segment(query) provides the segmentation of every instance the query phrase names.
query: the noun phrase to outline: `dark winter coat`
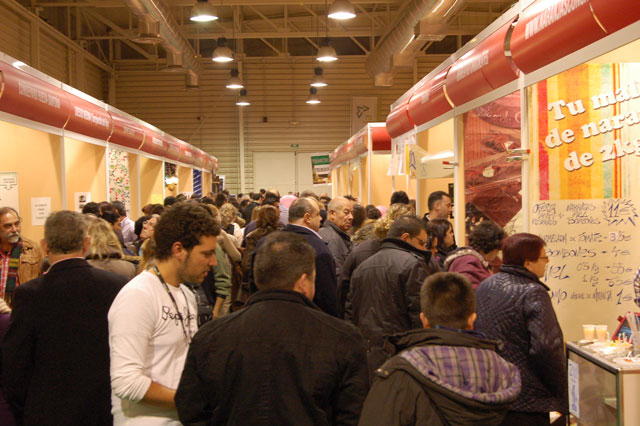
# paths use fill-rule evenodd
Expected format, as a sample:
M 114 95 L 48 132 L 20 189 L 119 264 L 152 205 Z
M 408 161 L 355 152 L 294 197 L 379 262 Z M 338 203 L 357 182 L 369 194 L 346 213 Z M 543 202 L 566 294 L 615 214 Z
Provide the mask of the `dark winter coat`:
M 342 266 L 353 247 L 350 237 L 336 225 L 332 221 L 326 220 L 318 232 L 327 245 L 334 258 L 336 265 L 336 275 L 340 277 Z
M 499 272 L 482 282 L 476 291 L 477 301 L 477 319 L 475 323 L 475 329 L 482 332 L 489 338 L 502 341 L 504 346 L 499 352 L 501 356 L 518 367 L 522 380 L 522 393 L 512 406 L 512 411 L 529 412 L 543 412 L 558 411 L 564 413 L 568 413 L 567 376 L 565 351 L 562 331 L 559 325 L 548 293 L 549 288 L 532 273 L 523 267 L 510 265 L 502 265 Z
M 386 360 L 387 356 L 382 349 L 385 336 L 421 327 L 420 316 L 420 289 L 426 277 L 435 272 L 430 266 L 430 252 L 418 249 L 399 239 L 388 238 L 383 240 L 381 249 L 362 263 L 354 272 L 346 304 L 345 319 L 350 320 L 360 329 L 366 341 L 369 352 L 369 365 L 371 373 Z
M 479 333 L 440 328 L 414 330 L 392 336 L 387 344 L 397 355 L 393 356 L 376 371 L 376 377 L 364 405 L 359 424 L 363 426 L 386 426 L 415 425 L 428 426 L 451 425 L 499 425 L 511 404 L 520 392 L 521 384 L 517 368 L 500 357 L 496 352 L 501 343 L 483 338 Z
M 491 276 L 489 264 L 480 253 L 470 247 L 461 247 L 449 253 L 444 262 L 444 269 L 447 271 L 460 273 L 466 276 L 470 281 L 475 291 L 482 281 Z
M 352 325 L 323 313 L 308 299 L 299 293 L 287 290 L 263 290 L 252 296 L 242 310 L 209 322 L 199 330 L 192 341 L 175 399 L 181 422 L 186 425 L 356 425 L 369 386 L 364 343 L 360 334 Z
M 345 305 L 350 285 L 351 278 L 353 273 L 360 264 L 379 251 L 382 245 L 382 241 L 376 238 L 363 242 L 354 248 L 345 261 L 338 281 L 338 292 L 337 296 L 338 304 L 338 315 L 340 318 L 344 318 Z

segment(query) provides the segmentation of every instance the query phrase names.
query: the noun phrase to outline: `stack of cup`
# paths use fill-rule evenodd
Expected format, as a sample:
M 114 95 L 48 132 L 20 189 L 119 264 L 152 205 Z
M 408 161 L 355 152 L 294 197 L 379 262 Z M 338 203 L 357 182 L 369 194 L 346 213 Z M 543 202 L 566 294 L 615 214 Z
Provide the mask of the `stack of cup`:
M 608 326 L 606 325 L 596 325 L 595 327 L 596 339 L 597 341 L 602 342 L 609 340 L 609 335 L 608 330 L 607 332 Z
M 596 326 L 592 324 L 583 324 L 583 328 L 584 340 L 587 341 L 593 341 L 595 338 L 595 330 Z

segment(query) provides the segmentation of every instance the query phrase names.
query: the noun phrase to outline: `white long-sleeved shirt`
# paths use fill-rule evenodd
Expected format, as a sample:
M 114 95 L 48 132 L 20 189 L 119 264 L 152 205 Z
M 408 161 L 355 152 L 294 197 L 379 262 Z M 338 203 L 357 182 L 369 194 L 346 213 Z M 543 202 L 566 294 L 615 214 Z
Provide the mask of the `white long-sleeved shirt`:
M 145 271 L 126 284 L 115 299 L 108 314 L 111 361 L 111 377 L 114 424 L 130 426 L 137 425 L 180 425 L 176 411 L 157 407 L 141 401 L 153 381 L 172 389 L 177 388 L 185 361 L 188 348 L 181 322 L 176 314 L 174 305 L 161 282 L 154 273 Z M 179 288 L 168 285 L 179 309 L 183 315 L 185 328 L 189 325 L 192 337 L 197 330 L 197 307 L 194 294 L 182 284 Z

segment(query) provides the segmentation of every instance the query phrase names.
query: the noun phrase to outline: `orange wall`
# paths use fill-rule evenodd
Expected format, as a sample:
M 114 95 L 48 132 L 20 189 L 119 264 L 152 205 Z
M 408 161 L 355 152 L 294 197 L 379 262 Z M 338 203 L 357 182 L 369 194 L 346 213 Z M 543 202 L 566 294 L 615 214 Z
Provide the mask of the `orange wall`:
M 203 193 L 202 195 L 204 196 L 209 192 L 211 191 L 212 178 L 211 173 L 203 171 L 202 176 L 202 183 Z
M 359 198 L 361 204 L 365 205 L 369 204 L 368 193 L 368 186 L 369 188 L 368 182 L 369 178 L 368 173 L 368 161 L 367 156 L 360 158 L 360 167 L 362 171 L 362 175 L 364 178 L 362 182 L 362 193 Z
M 356 198 L 360 199 L 361 196 L 359 186 L 360 188 L 360 169 L 356 165 L 356 163 L 350 163 L 349 166 L 351 177 L 350 195 Z
M 31 197 L 50 197 L 52 212 L 63 209 L 62 190 L 62 180 L 61 137 L 44 132 L 0 121 L 0 146 L 2 154 L 0 158 L 0 172 L 18 172 L 19 204 L 19 212 L 22 218 L 22 232 L 25 237 L 37 242 L 44 237 L 44 225 L 33 226 L 31 222 Z
M 454 139 L 453 118 L 440 124 L 417 135 L 417 142 L 420 147 L 426 150 L 430 153 L 435 153 L 447 150 L 454 151 Z M 439 179 L 419 179 L 418 184 L 418 190 L 421 195 L 420 203 L 417 207 L 420 215 L 428 212 L 428 197 L 432 192 L 440 190 L 448 192 L 448 184 L 453 182 L 453 178 L 443 178 Z
M 106 148 L 102 146 L 96 145 L 70 138 L 64 138 L 66 181 L 66 191 L 67 209 L 74 210 L 74 198 L 75 192 L 91 192 L 91 201 L 98 202 L 107 201 L 106 154 Z
M 376 154 L 372 156 L 372 162 L 370 174 L 371 176 L 371 199 L 368 204 L 388 206 L 392 191 L 392 177 L 387 175 L 388 170 L 391 157 L 391 154 Z M 396 179 L 404 179 L 404 176 L 400 177 L 396 177 Z
M 177 169 L 178 179 L 179 177 L 178 189 L 179 193 L 188 192 L 190 193 L 193 192 L 193 169 L 190 167 L 186 167 L 178 165 Z
M 144 156 L 140 156 L 140 192 L 141 206 L 143 207 L 148 204 L 157 202 L 162 204 L 163 198 L 164 173 L 163 166 L 163 161 L 152 159 Z

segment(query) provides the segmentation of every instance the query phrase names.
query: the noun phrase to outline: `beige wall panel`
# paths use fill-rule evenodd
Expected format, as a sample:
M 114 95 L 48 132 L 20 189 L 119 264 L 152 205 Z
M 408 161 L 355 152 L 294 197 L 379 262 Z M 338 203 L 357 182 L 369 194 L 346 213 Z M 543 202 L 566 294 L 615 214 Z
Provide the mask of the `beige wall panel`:
M 371 177 L 371 199 L 370 204 L 387 206 L 389 202 L 392 192 L 392 177 L 387 175 L 391 154 L 377 154 L 372 156 Z M 396 177 L 396 179 L 403 178 L 405 177 Z
M 67 46 L 50 36 L 51 30 L 42 25 L 40 27 L 40 70 L 50 76 L 62 82 L 69 83 L 68 49 Z
M 368 193 L 369 181 L 370 179 L 368 175 L 368 157 L 367 156 L 360 158 L 360 162 L 361 176 L 363 177 L 362 182 L 362 194 L 360 194 L 359 199 L 360 203 L 366 206 L 369 202 Z
M 95 202 L 99 202 L 107 200 L 106 166 L 106 152 L 105 147 L 88 143 L 70 138 L 64 138 L 65 162 L 66 197 L 68 209 L 74 209 L 74 192 L 91 192 L 91 200 Z
M 140 190 L 138 186 L 138 177 L 139 171 L 137 159 L 139 155 L 130 153 L 128 155 L 128 159 L 130 182 L 130 201 L 131 211 L 127 213 L 132 220 L 136 220 L 141 214 L 139 207 Z
M 37 241 L 44 237 L 44 225 L 33 226 L 31 222 L 31 197 L 50 197 L 52 211 L 62 210 L 62 175 L 61 140 L 59 136 L 0 121 L 0 149 L 3 153 L 0 157 L 0 172 L 18 172 L 19 211 L 23 220 L 22 231 L 27 238 Z M 35 151 L 39 155 L 32 155 Z M 26 157 L 30 161 L 25 161 Z
M 360 170 L 355 163 L 350 163 L 349 167 L 351 176 L 351 185 L 349 194 L 355 198 L 361 199 L 360 189 L 359 191 L 360 185 Z
M 2 16 L 2 25 L 0 25 L 0 51 L 26 63 L 30 63 L 30 24 L 28 20 L 16 13 L 4 3 L 0 3 L 0 16 Z
M 99 100 L 106 101 L 107 87 L 107 76 L 105 72 L 97 66 L 85 60 L 83 62 L 84 67 L 85 85 L 85 92 L 90 95 Z
M 207 172 L 203 172 L 202 175 L 202 181 L 203 195 L 205 195 L 209 192 L 211 191 L 212 180 L 212 176 L 211 173 Z
M 149 158 L 141 155 L 140 158 L 140 191 L 141 207 L 151 203 L 162 202 L 163 198 L 164 173 L 162 161 Z
M 451 119 L 440 124 L 417 135 L 417 142 L 419 146 L 425 149 L 430 153 L 437 153 L 446 150 L 454 151 L 454 131 L 453 127 L 454 121 Z M 441 179 L 420 179 L 418 183 L 418 189 L 422 195 L 418 209 L 419 212 L 428 212 L 428 197 L 432 192 L 440 190 L 448 192 L 448 184 L 453 182 L 453 178 L 443 178 Z
M 178 165 L 178 170 L 177 170 L 179 182 L 178 183 L 178 193 L 187 192 L 193 192 L 193 173 L 192 168 Z

